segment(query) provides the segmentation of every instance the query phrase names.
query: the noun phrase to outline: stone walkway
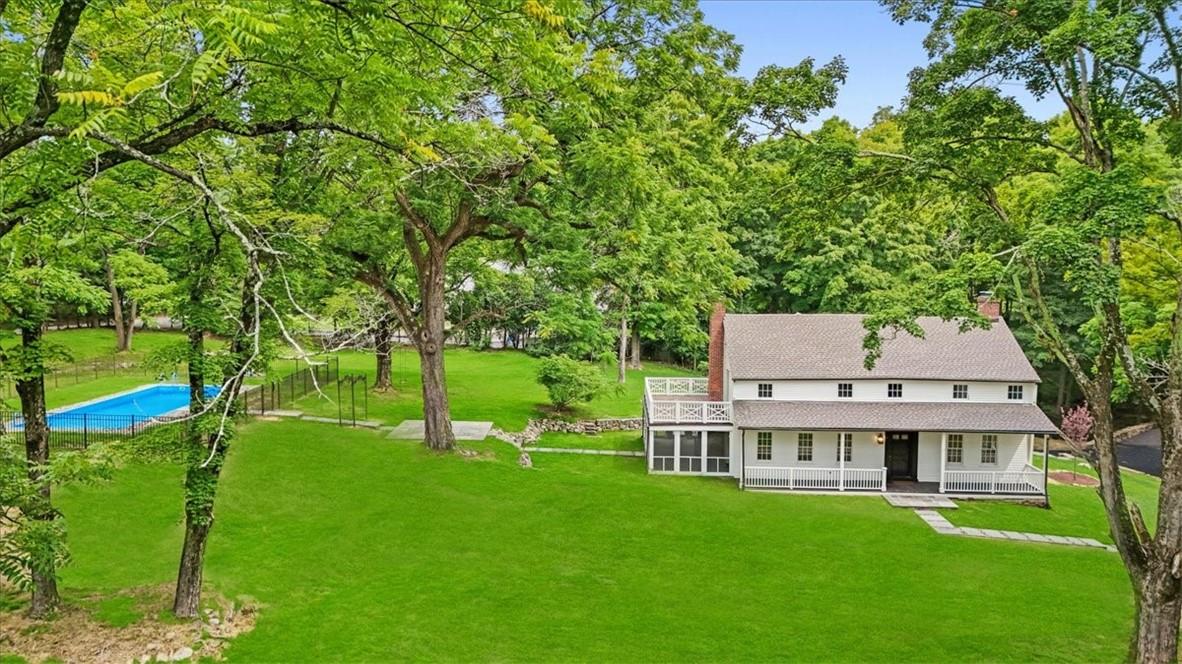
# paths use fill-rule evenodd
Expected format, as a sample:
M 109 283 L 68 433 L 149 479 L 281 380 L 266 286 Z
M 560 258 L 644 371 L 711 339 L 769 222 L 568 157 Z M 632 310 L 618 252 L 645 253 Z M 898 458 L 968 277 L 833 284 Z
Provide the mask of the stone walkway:
M 908 508 L 935 508 L 956 509 L 957 505 L 950 499 L 943 495 L 905 495 L 890 493 L 883 494 L 884 499 L 891 505 L 895 507 Z
M 954 525 L 938 512 L 930 509 L 915 509 L 916 514 L 939 534 L 976 537 L 1001 540 L 1024 541 L 1103 549 L 1112 552 L 1118 551 L 1114 546 L 1104 544 L 1094 539 L 1041 534 L 1015 531 L 959 527 Z
M 540 452 L 559 453 L 614 456 L 627 457 L 645 457 L 644 451 L 622 450 L 581 449 L 573 448 L 535 447 L 531 446 L 524 449 L 529 452 Z
M 483 421 L 456 421 L 452 420 L 453 434 L 457 440 L 483 440 L 488 436 L 493 422 Z M 425 424 L 423 420 L 405 420 L 390 431 L 386 437 L 390 439 L 423 440 L 425 433 Z

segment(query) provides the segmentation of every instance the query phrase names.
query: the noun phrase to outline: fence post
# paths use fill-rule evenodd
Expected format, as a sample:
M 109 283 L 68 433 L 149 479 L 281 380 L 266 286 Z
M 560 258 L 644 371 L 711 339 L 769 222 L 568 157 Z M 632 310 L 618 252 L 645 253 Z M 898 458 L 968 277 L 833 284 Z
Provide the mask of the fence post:
M 83 413 L 83 449 L 88 449 L 88 415 L 85 413 Z
M 368 420 L 368 398 L 367 375 L 362 375 L 363 389 L 363 418 Z
M 356 377 L 350 380 L 351 413 L 352 421 L 352 426 L 356 427 L 355 395 L 355 389 Z
M 339 378 L 339 374 L 336 382 L 337 392 L 338 418 L 338 425 L 341 426 L 343 425 L 343 421 L 341 409 L 342 408 L 341 399 L 341 386 Z

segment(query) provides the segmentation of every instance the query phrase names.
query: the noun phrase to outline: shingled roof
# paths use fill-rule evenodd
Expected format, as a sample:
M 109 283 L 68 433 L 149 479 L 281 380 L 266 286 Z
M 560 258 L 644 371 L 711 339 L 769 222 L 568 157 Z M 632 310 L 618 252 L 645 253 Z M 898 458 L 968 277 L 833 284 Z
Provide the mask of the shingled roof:
M 752 429 L 841 430 L 870 430 L 874 431 L 901 430 L 997 433 L 1057 434 L 1056 428 L 1038 406 L 1028 403 L 1013 403 L 836 402 L 786 401 L 760 401 L 744 400 L 734 402 L 734 421 L 739 428 Z
M 995 320 L 989 330 L 975 329 L 960 333 L 958 323 L 933 317 L 921 317 L 917 321 L 925 333 L 922 340 L 904 332 L 883 331 L 882 356 L 872 370 L 865 370 L 863 363 L 866 353 L 861 344 L 866 333 L 862 314 L 726 314 L 724 321 L 725 362 L 734 380 L 777 379 L 899 379 L 1019 382 L 1039 382 L 1039 378 L 1003 320 Z

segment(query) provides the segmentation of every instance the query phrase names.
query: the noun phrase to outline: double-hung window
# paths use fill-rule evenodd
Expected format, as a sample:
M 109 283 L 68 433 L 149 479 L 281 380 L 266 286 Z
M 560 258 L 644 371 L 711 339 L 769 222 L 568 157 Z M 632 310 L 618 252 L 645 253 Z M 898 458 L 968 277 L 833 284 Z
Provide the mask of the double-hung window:
M 982 436 L 981 451 L 981 455 L 980 459 L 982 464 L 996 464 L 998 460 L 998 439 L 996 434 L 985 434 Z
M 801 462 L 811 462 L 813 459 L 813 434 L 802 432 L 797 434 L 797 460 Z
M 837 459 L 840 463 L 844 458 L 844 462 L 852 462 L 853 437 L 853 433 L 838 433 Z
M 770 461 L 772 458 L 772 433 L 769 431 L 761 431 L 757 433 L 757 443 L 756 458 L 760 461 Z
M 964 443 L 962 434 L 948 434 L 947 439 L 946 459 L 947 463 L 963 463 L 963 453 Z

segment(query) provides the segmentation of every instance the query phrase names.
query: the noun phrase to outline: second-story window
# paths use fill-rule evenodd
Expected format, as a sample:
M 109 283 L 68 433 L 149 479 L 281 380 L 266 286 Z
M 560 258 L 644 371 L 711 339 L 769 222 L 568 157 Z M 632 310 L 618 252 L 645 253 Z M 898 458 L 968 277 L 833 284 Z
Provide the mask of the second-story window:
M 1007 396 L 1009 400 L 1023 400 L 1023 385 L 1009 385 L 1007 391 Z
M 952 387 L 952 399 L 968 399 L 968 384 L 954 384 Z
M 853 383 L 838 383 L 837 390 L 837 396 L 840 398 L 852 398 L 853 394 Z
M 890 398 L 901 398 L 903 395 L 903 383 L 888 383 L 887 390 L 887 396 Z
M 771 383 L 759 383 L 757 386 L 757 396 L 760 398 L 771 398 L 773 395 L 773 387 Z

